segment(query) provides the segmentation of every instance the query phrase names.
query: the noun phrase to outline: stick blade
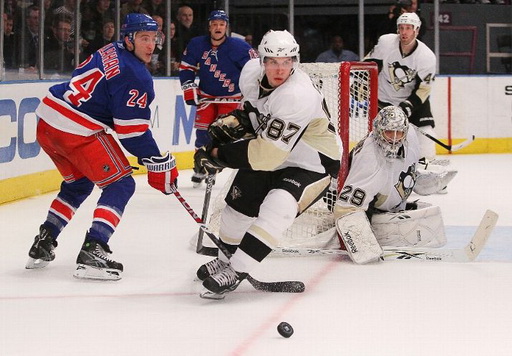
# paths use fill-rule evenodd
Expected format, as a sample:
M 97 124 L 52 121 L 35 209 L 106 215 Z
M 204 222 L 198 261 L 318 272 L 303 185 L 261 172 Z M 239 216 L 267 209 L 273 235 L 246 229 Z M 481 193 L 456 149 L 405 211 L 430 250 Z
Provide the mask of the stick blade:
M 266 292 L 289 293 L 301 293 L 305 291 L 305 286 L 303 282 L 299 281 L 292 281 L 270 282 L 263 282 L 259 281 L 248 275 L 247 279 L 252 286 L 257 290 Z
M 480 253 L 485 245 L 491 233 L 496 225 L 498 218 L 498 214 L 491 210 L 487 210 L 482 219 L 471 241 L 465 249 L 465 253 L 467 256 L 469 261 L 474 261 Z

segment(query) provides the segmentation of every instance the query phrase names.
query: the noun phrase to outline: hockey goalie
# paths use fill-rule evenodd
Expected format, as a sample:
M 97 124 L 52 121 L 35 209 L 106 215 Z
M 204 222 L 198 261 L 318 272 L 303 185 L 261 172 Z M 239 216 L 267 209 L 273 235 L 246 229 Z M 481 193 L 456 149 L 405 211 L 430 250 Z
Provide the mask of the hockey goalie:
M 417 168 L 420 151 L 418 140 L 414 127 L 408 123 L 407 117 L 400 107 L 388 106 L 379 111 L 373 123 L 373 131 L 353 148 L 350 154 L 350 167 L 348 175 L 338 196 L 334 209 L 335 225 L 341 245 L 345 246 L 352 260 L 360 264 L 379 260 L 384 246 L 403 247 L 407 246 L 424 247 L 440 247 L 446 243 L 444 225 L 439 207 L 420 202 L 407 202 L 419 177 L 427 173 L 422 183 L 423 193 L 430 194 L 439 191 L 442 172 L 419 170 Z

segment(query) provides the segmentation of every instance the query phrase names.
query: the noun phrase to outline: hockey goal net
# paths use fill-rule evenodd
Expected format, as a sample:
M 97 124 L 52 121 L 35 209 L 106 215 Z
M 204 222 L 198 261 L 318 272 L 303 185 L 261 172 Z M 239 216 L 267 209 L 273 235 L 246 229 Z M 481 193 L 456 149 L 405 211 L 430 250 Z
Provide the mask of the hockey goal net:
M 321 199 L 296 218 L 294 223 L 284 234 L 275 253 L 287 248 L 312 248 L 321 249 L 340 248 L 334 232 L 334 218 L 329 208 L 335 205 L 335 191 L 339 191 L 348 173 L 349 150 L 371 130 L 372 120 L 377 113 L 377 80 L 378 72 L 377 65 L 372 62 L 343 62 L 341 63 L 304 63 L 300 66 L 310 77 L 323 94 L 325 98 L 331 121 L 336 129 L 341 147 L 343 148 L 339 175 L 337 180 L 332 180 L 329 192 Z M 221 212 L 225 205 L 224 198 L 229 190 L 235 171 L 213 200 L 209 210 L 208 228 L 212 231 L 217 233 L 219 229 Z

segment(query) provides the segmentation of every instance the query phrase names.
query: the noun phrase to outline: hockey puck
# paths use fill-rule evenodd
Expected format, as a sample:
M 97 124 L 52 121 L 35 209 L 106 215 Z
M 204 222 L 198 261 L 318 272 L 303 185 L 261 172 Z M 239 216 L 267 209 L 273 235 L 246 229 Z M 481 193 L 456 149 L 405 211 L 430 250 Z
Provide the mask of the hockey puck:
M 294 331 L 292 327 L 289 323 L 285 322 L 281 322 L 277 327 L 277 329 L 280 335 L 286 338 L 288 338 L 293 335 Z

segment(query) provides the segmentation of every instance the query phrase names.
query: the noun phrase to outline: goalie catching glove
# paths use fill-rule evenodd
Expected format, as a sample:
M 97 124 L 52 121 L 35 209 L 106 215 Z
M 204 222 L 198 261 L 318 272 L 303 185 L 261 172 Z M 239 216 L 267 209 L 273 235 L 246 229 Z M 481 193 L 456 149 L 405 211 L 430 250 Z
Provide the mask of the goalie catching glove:
M 250 139 L 255 137 L 255 133 L 248 112 L 237 109 L 229 113 L 221 115 L 213 122 L 209 125 L 208 132 L 212 139 L 217 144 L 226 144 L 234 142 L 241 139 Z
M 205 173 L 209 175 L 220 173 L 226 166 L 223 162 L 216 158 L 212 156 L 212 151 L 214 147 L 212 145 L 208 145 L 200 148 L 195 152 L 194 157 L 194 162 L 196 167 L 201 167 L 199 168 L 203 171 L 199 173 Z
M 148 182 L 150 186 L 166 194 L 176 193 L 178 172 L 176 165 L 175 158 L 168 152 L 162 156 L 153 156 L 149 158 L 143 158 L 142 162 L 146 167 L 148 171 Z

